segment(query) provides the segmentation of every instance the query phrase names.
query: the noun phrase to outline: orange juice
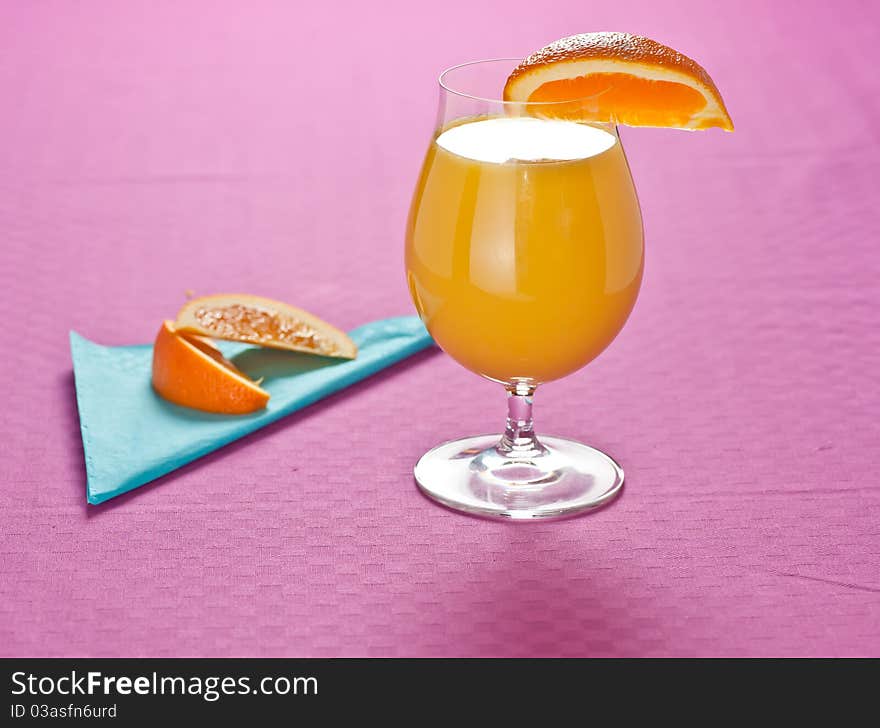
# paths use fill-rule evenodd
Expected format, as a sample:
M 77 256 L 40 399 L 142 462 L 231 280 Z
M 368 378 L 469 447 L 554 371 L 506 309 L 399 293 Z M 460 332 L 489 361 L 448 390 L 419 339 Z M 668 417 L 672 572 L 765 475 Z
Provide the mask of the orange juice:
M 409 215 L 406 239 L 407 281 L 418 312 L 435 341 L 460 364 L 477 373 L 500 382 L 528 381 L 538 383 L 560 378 L 583 367 L 605 349 L 622 328 L 635 303 L 643 271 L 643 234 L 639 207 L 625 156 L 614 129 L 565 121 L 528 118 L 479 117 L 440 129 L 426 156 Z

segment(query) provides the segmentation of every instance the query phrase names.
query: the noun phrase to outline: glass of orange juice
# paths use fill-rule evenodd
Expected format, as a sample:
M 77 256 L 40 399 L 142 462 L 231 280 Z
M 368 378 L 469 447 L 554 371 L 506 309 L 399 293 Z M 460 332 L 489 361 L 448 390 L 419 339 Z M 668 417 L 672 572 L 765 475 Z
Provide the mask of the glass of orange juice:
M 620 492 L 625 475 L 613 458 L 589 446 L 562 437 L 536 436 L 532 421 L 532 399 L 538 385 L 573 374 L 600 354 L 620 331 L 634 306 L 643 272 L 643 232 L 639 203 L 615 125 L 585 121 L 595 99 L 521 104 L 497 99 L 508 75 L 521 59 L 501 59 L 462 64 L 441 74 L 438 121 L 417 184 L 407 224 L 405 262 L 410 293 L 419 314 L 437 344 L 464 367 L 506 387 L 509 411 L 504 434 L 467 437 L 437 446 L 419 459 L 413 474 L 423 493 L 450 508 L 480 515 L 523 520 L 565 517 L 605 504 Z

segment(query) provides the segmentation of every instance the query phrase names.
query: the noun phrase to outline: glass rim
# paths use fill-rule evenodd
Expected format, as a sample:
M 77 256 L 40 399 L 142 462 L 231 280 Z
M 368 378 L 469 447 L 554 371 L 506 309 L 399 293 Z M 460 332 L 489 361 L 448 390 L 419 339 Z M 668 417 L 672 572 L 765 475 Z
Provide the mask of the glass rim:
M 471 66 L 509 61 L 519 64 L 525 59 L 519 57 L 494 57 L 464 62 L 448 67 L 440 73 L 437 80 L 441 89 L 456 96 L 487 103 L 511 106 L 521 106 L 525 104 L 532 106 L 542 107 L 559 106 L 565 104 L 570 104 L 596 98 L 604 94 L 605 91 L 590 95 L 562 101 L 508 101 L 498 98 L 485 97 L 457 90 L 447 83 L 446 76 L 455 71 Z

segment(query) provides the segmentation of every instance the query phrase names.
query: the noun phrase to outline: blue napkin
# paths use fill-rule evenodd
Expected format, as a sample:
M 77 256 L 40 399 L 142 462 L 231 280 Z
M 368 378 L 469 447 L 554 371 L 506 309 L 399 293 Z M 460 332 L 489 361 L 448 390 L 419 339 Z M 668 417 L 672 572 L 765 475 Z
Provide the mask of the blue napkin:
M 271 395 L 267 408 L 251 415 L 216 415 L 178 406 L 157 397 L 151 386 L 152 345 L 113 347 L 100 346 L 71 331 L 70 339 L 87 477 L 87 501 L 95 505 L 140 486 L 356 382 L 429 346 L 433 342 L 416 316 L 386 319 L 369 323 L 349 332 L 360 350 L 355 360 L 339 360 L 226 342 L 216 342 L 224 355 L 252 378 L 266 377 L 262 385 Z

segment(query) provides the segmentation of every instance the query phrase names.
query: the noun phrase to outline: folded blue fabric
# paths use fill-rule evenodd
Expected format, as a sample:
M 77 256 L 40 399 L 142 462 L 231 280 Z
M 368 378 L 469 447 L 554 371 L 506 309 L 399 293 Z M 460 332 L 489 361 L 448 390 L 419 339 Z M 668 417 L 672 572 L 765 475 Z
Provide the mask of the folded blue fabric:
M 399 317 L 372 322 L 349 332 L 360 350 L 355 360 L 339 360 L 218 341 L 222 353 L 252 378 L 266 377 L 262 385 L 271 395 L 267 408 L 251 415 L 217 415 L 177 406 L 157 397 L 151 386 L 152 345 L 105 347 L 94 343 L 71 331 L 70 339 L 87 477 L 87 502 L 97 504 L 138 487 L 366 377 L 427 347 L 433 342 L 417 317 Z

